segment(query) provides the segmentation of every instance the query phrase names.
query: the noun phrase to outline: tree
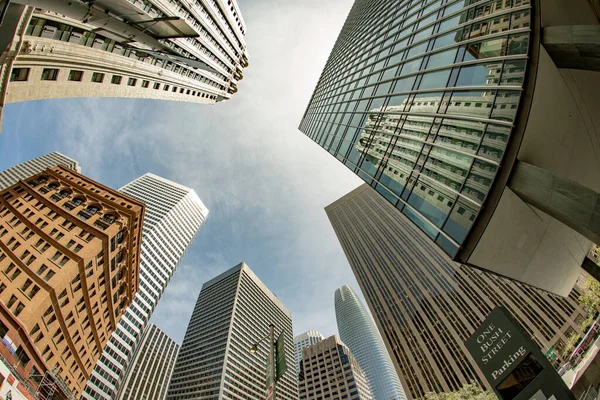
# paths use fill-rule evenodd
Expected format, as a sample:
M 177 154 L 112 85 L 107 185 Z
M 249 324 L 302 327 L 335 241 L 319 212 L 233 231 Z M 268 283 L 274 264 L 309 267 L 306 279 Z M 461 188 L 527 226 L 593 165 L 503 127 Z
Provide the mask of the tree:
M 600 283 L 594 277 L 589 277 L 584 281 L 582 289 L 582 293 L 579 298 L 579 300 L 586 312 L 592 316 L 595 316 L 600 306 Z
M 564 348 L 562 352 L 562 357 L 565 358 L 568 356 L 571 351 L 578 343 L 580 339 L 580 334 L 574 333 L 570 336 L 570 337 Z
M 464 384 L 462 388 L 458 390 L 453 392 L 443 393 L 437 393 L 429 392 L 419 400 L 496 400 L 497 396 L 491 392 L 481 389 L 478 385 L 474 383 Z

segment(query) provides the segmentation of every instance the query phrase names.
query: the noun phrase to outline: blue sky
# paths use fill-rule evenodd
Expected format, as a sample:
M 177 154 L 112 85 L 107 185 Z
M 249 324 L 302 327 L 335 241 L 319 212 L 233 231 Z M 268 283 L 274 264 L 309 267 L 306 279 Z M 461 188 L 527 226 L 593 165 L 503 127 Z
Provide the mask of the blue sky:
M 171 281 L 151 320 L 177 341 L 181 342 L 202 282 L 244 260 L 292 312 L 295 334 L 314 328 L 327 336 L 337 332 L 333 302 L 334 289 L 346 283 L 358 290 L 358 286 L 323 209 L 327 205 L 360 184 L 360 180 L 336 160 L 296 129 L 323 67 L 352 4 L 351 0 L 258 1 L 240 0 L 239 4 L 247 26 L 247 42 L 250 58 L 237 94 L 229 101 L 212 106 L 148 100 L 112 99 L 65 99 L 11 104 L 6 107 L 0 143 L 0 170 L 56 149 L 79 161 L 84 174 L 115 189 L 149 171 L 193 188 L 210 210 L 210 214 Z

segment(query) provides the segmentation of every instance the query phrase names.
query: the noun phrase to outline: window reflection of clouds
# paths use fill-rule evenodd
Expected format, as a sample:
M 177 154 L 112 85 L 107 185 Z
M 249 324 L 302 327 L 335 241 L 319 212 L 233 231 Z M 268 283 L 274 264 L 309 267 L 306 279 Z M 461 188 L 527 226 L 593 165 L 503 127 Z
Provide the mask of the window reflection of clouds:
M 514 1 L 514 7 L 497 1 L 482 2 L 460 1 L 444 6 L 438 1 L 406 7 L 394 19 L 394 24 L 383 15 L 380 32 L 389 34 L 358 33 L 332 53 L 301 126 L 302 130 L 319 143 L 325 141 L 324 147 L 394 204 L 451 255 L 465 238 L 485 199 L 496 174 L 510 136 L 521 94 L 519 89 L 523 83 L 529 35 L 529 0 Z

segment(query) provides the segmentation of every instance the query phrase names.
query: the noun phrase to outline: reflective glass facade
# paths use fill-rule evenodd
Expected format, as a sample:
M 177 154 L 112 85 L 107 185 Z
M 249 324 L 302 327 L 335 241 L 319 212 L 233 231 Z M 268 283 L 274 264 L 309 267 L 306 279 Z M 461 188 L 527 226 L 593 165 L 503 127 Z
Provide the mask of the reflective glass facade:
M 396 2 L 381 0 L 356 0 L 325 67 L 300 126 L 300 130 L 341 161 L 388 200 L 451 256 L 455 255 L 478 215 L 501 164 L 519 106 L 525 73 L 530 32 L 531 0 L 478 1 L 474 0 L 408 0 Z

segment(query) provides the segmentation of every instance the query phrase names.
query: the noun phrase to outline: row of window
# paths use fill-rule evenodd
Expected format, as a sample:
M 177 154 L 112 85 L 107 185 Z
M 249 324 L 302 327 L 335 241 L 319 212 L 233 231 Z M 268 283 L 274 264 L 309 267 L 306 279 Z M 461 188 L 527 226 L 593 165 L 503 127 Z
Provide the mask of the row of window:
M 207 94 L 197 91 L 178 87 L 174 85 L 162 84 L 162 90 L 177 93 L 216 100 L 217 96 Z M 14 81 L 21 82 L 29 80 L 30 68 L 13 68 L 10 77 L 10 81 Z M 59 73 L 59 69 L 51 68 L 44 68 L 41 75 L 40 80 L 47 81 L 57 81 Z M 84 71 L 78 70 L 69 70 L 68 81 L 79 82 L 83 81 Z M 103 83 L 105 78 L 106 73 L 93 72 L 90 81 L 94 83 Z M 123 76 L 113 74 L 110 80 L 110 84 L 120 85 L 123 81 Z M 138 78 L 129 77 L 126 85 L 134 87 L 138 85 Z M 141 80 L 140 88 L 149 88 L 151 82 L 148 80 Z M 161 83 L 155 81 L 152 87 L 156 90 L 161 89 Z

